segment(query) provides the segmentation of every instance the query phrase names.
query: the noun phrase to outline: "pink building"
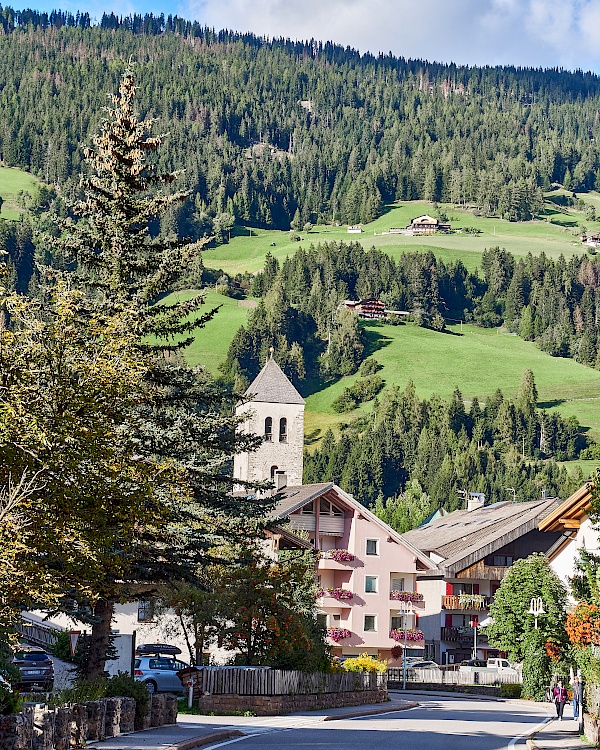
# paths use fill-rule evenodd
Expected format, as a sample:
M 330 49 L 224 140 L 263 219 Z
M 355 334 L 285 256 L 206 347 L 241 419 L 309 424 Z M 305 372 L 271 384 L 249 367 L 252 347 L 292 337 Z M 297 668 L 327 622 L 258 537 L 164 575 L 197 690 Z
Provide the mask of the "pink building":
M 419 613 L 423 610 L 424 602 L 416 587 L 417 575 L 422 571 L 435 569 L 435 564 L 367 509 L 333 483 L 285 487 L 279 494 L 280 498 L 275 514 L 279 518 L 289 518 L 290 530 L 307 532 L 312 543 L 319 553 L 318 574 L 321 595 L 317 601 L 318 612 L 327 625 L 335 654 L 339 656 L 353 656 L 364 652 L 388 660 L 392 660 L 391 650 L 395 645 L 403 648 L 405 623 L 407 627 L 407 655 L 423 655 L 424 641 L 419 626 Z M 401 614 L 402 606 L 413 611 L 409 614 Z

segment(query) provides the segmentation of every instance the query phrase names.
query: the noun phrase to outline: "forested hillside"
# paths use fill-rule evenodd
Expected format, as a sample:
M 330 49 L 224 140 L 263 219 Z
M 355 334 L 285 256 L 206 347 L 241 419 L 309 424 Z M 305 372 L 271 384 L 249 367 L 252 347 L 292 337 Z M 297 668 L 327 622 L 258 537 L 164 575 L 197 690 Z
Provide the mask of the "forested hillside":
M 332 44 L 263 39 L 229 32 L 216 32 L 178 18 L 103 16 L 100 26 L 91 27 L 87 14 L 16 12 L 5 6 L 0 14 L 0 155 L 5 164 L 19 166 L 62 188 L 82 169 L 82 147 L 97 126 L 106 94 L 114 89 L 124 59 L 136 60 L 142 114 L 157 117 L 157 129 L 170 134 L 160 168 L 186 168 L 184 179 L 193 200 L 163 221 L 163 228 L 190 235 L 211 231 L 224 236 L 233 221 L 279 228 L 331 220 L 350 222 L 373 220 L 386 200 L 424 198 L 477 205 L 483 213 L 527 220 L 541 207 L 542 191 L 555 181 L 577 191 L 600 186 L 600 81 L 592 74 L 507 68 L 465 68 L 358 53 Z

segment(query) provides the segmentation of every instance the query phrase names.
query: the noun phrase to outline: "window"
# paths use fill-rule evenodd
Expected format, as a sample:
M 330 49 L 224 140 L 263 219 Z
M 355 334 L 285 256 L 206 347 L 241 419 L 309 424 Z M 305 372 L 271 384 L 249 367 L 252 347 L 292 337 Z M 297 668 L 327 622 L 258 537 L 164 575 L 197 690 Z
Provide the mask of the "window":
M 314 508 L 312 500 L 311 502 L 306 504 L 301 510 L 301 514 L 304 515 L 314 515 Z
M 344 515 L 343 511 L 335 506 L 328 500 L 324 498 L 320 499 L 319 507 L 320 515 L 328 515 L 336 517 L 340 517 Z
M 279 424 L 279 442 L 283 442 L 283 443 L 287 442 L 287 418 L 281 418 Z
M 513 562 L 512 556 L 494 555 L 492 559 L 492 565 L 500 567 L 510 567 Z
M 399 578 L 392 578 L 391 581 L 391 590 L 394 591 L 404 591 L 404 580 L 403 578 L 397 579 Z
M 403 623 L 404 617 L 402 616 L 392 616 L 391 619 L 391 629 L 394 630 L 399 630 L 403 629 Z
M 270 470 L 270 474 L 272 481 L 275 477 L 275 475 L 278 470 L 278 466 L 274 465 L 273 465 Z
M 152 600 L 138 601 L 138 614 L 137 616 L 138 622 L 149 622 L 153 620 L 154 613 L 153 612 L 153 604 Z
M 264 425 L 264 440 L 268 442 L 272 442 L 272 433 L 273 421 L 271 417 L 266 417 Z
M 341 615 L 339 614 L 333 614 L 332 616 L 334 621 L 337 622 L 339 622 L 341 619 Z
M 377 593 L 378 589 L 378 576 L 365 576 L 365 593 Z
M 379 555 L 379 539 L 366 539 L 366 555 Z
M 377 632 L 377 615 L 364 615 L 364 632 Z

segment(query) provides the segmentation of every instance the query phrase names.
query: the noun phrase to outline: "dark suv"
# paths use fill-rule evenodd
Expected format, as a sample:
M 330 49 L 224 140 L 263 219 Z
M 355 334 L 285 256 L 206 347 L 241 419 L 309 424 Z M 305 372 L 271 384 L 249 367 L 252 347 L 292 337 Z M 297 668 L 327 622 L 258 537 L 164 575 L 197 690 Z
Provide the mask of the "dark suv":
M 19 670 L 20 674 L 19 678 L 14 685 L 14 689 L 23 692 L 43 691 L 48 692 L 53 690 L 54 684 L 54 663 L 44 649 L 32 646 L 23 645 L 15 652 L 12 662 Z

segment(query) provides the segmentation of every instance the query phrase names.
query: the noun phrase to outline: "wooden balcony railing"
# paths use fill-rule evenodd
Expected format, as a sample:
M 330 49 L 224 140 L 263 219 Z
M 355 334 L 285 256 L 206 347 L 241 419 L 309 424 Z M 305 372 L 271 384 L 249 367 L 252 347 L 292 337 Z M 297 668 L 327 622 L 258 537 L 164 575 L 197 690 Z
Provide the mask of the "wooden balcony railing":
M 462 595 L 448 595 L 446 596 L 442 596 L 442 609 L 449 610 L 471 610 L 475 611 L 489 608 L 491 598 L 478 595 Z

